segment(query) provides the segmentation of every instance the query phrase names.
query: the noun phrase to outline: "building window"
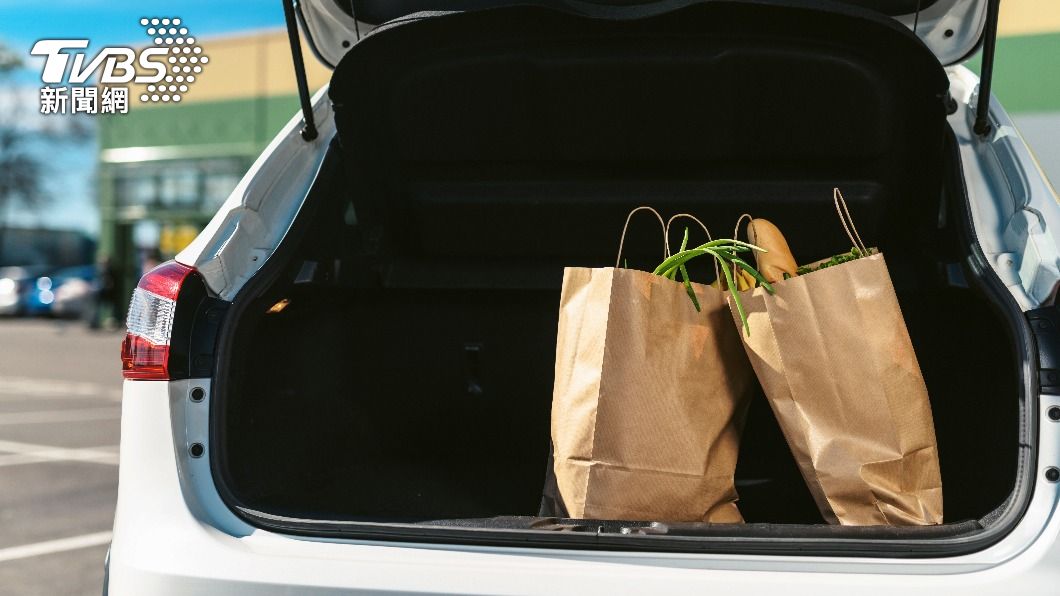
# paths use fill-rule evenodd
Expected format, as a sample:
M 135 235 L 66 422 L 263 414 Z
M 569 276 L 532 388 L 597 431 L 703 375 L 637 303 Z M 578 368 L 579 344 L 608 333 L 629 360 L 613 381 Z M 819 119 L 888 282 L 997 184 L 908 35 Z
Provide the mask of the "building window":
M 248 167 L 248 161 L 240 158 L 221 158 L 217 159 L 194 159 L 139 163 L 120 165 L 115 170 L 115 180 L 116 206 L 131 213 L 138 213 L 137 217 L 163 215 L 167 212 L 198 213 L 205 217 L 211 216 L 236 186 Z
M 200 195 L 198 188 L 199 184 L 199 176 L 197 170 L 193 164 L 181 164 L 168 167 L 162 167 L 158 175 L 159 179 L 159 202 L 164 209 L 196 209 L 200 207 L 199 203 Z
M 241 179 L 245 169 L 242 167 L 234 168 L 232 163 L 213 163 L 204 168 L 203 195 L 204 207 L 211 211 L 218 208 L 235 188 Z

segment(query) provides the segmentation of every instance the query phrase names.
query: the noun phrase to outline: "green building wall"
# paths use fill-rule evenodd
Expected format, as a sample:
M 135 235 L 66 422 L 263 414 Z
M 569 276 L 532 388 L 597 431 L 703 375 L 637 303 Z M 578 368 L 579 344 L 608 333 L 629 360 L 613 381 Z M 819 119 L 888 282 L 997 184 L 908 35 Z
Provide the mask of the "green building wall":
M 278 96 L 143 107 L 122 115 L 110 115 L 101 120 L 100 145 L 102 150 L 115 148 L 180 146 L 191 149 L 200 148 L 205 151 L 215 151 L 219 148 L 240 147 L 243 154 L 252 154 L 261 150 L 299 109 L 297 95 Z
M 999 38 L 995 54 L 993 81 L 993 93 L 1002 103 L 1010 114 L 1029 113 L 1060 113 L 1060 32 L 1052 33 L 1003 37 Z M 978 73 L 981 67 L 981 55 L 977 55 L 967 66 Z

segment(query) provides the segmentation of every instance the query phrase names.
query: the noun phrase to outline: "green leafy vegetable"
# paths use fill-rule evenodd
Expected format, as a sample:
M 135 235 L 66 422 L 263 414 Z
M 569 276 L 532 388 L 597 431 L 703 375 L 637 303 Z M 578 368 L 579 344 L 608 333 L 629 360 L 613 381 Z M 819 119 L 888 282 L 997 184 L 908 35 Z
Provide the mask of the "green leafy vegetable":
M 678 267 L 681 274 L 684 285 L 689 296 L 690 297 L 697 312 L 701 312 L 701 307 L 697 297 L 691 284 L 686 266 L 683 264 Z M 689 237 L 688 227 L 686 228 L 679 252 L 686 249 Z
M 865 256 L 870 256 L 878 252 L 876 249 L 870 248 L 867 253 L 863 253 L 859 248 L 854 247 L 848 252 L 834 256 L 827 260 L 813 264 L 798 267 L 797 272 L 798 275 L 803 275 L 824 269 L 833 266 L 859 259 Z
M 744 242 L 732 239 L 723 239 L 713 240 L 688 250 L 688 229 L 686 228 L 680 251 L 665 259 L 652 273 L 674 280 L 679 272 L 684 285 L 697 311 L 701 308 L 690 282 L 686 266 L 687 262 L 697 257 L 709 255 L 717 261 L 726 280 L 745 331 L 749 336 L 750 330 L 745 311 L 734 281 L 733 269 L 737 267 L 750 273 L 768 292 L 773 293 L 773 287 L 762 277 L 759 272 L 738 256 L 738 253 L 755 251 L 766 252 L 760 247 Z

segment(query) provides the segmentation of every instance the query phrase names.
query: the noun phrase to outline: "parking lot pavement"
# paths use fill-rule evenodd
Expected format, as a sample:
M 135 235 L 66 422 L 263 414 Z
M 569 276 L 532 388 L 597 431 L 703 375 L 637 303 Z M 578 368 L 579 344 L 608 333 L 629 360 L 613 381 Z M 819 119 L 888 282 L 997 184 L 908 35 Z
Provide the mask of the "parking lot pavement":
M 91 332 L 79 324 L 40 320 L 0 319 L 0 595 L 100 595 L 103 578 L 103 562 L 109 542 L 116 496 L 121 386 L 119 354 L 121 335 L 111 331 Z

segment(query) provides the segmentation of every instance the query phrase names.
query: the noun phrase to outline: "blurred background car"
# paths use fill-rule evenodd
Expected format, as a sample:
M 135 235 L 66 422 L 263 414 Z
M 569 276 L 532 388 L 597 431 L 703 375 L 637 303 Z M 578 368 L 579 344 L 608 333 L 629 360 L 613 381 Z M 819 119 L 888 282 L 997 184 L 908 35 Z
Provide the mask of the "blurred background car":
M 94 305 L 94 298 L 98 282 L 96 266 L 90 265 L 84 265 L 67 269 L 68 274 L 61 277 L 53 286 L 54 298 L 52 305 L 51 314 L 58 318 L 82 319 L 88 317 Z
M 21 299 L 21 314 L 29 316 L 62 316 L 68 318 L 77 318 L 83 315 L 92 302 L 94 283 L 96 276 L 96 269 L 94 265 L 89 264 L 63 268 L 41 274 L 31 283 L 25 283 Z
M 46 271 L 47 267 L 39 266 L 14 266 L 0 267 L 0 315 L 13 316 L 24 314 L 25 310 L 25 304 L 24 297 L 28 290 L 37 279 L 41 275 Z

